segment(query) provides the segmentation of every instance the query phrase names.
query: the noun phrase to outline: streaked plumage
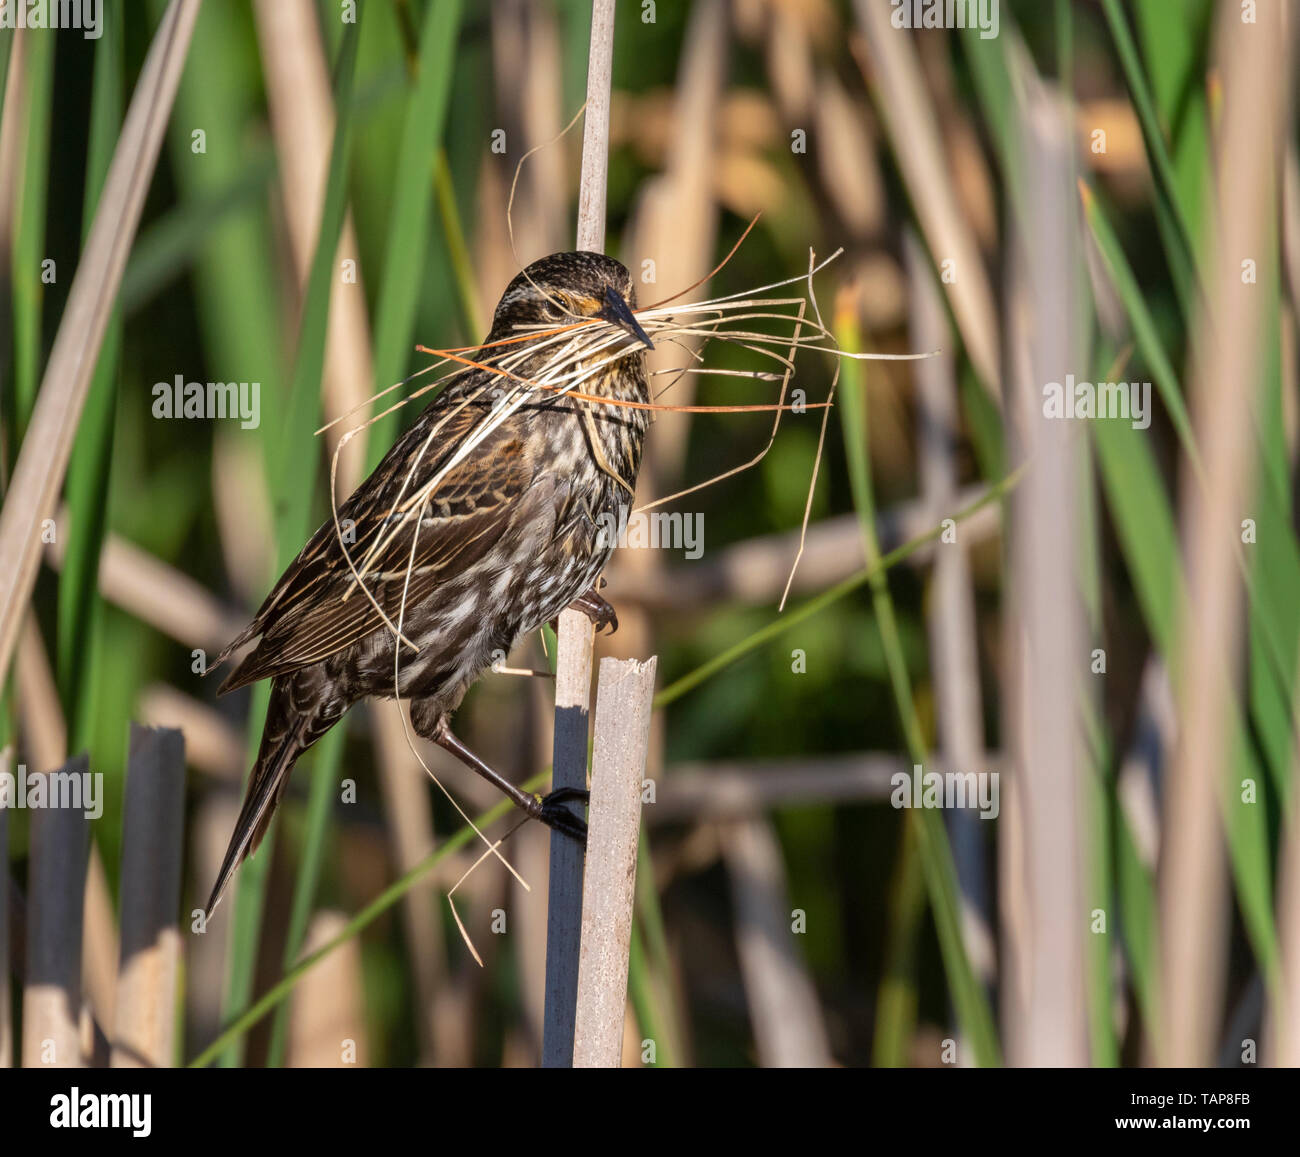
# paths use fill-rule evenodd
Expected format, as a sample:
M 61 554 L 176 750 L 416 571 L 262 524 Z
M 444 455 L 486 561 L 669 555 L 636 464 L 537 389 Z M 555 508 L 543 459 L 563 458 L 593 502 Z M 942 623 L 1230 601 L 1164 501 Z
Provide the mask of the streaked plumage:
M 600 535 L 600 514 L 615 514 L 635 484 L 649 413 L 639 408 L 605 406 L 538 391 L 453 468 L 434 491 L 417 526 L 413 513 L 395 526 L 389 512 L 434 476 L 487 414 L 504 379 L 477 368 L 454 377 L 339 510 L 340 524 L 355 536 L 347 551 L 357 568 L 377 539 L 390 537 L 366 569 L 367 597 L 357 586 L 332 518 L 320 527 L 281 577 L 252 621 L 217 660 L 259 639 L 222 685 L 222 693 L 269 676 L 273 686 L 262 741 L 239 818 L 208 908 L 214 907 L 239 864 L 261 841 L 297 759 L 359 699 L 395 696 L 394 634 L 383 614 L 419 649 L 402 646 L 396 690 L 410 701 L 414 728 L 454 751 L 540 819 L 581 836 L 581 820 L 575 826 L 498 778 L 450 735 L 446 720 L 481 673 L 520 639 L 584 596 L 582 608 L 595 617 L 610 609 L 592 590 L 613 546 Z M 643 403 L 648 401 L 642 348 L 624 301 L 634 306 L 632 279 L 620 263 L 595 253 L 561 253 L 537 261 L 512 281 L 498 305 L 488 343 L 515 336 L 526 326 L 570 324 L 575 314 L 604 316 L 627 329 L 626 355 L 577 387 L 585 394 Z M 513 371 L 526 379 L 538 375 L 553 352 L 539 352 Z

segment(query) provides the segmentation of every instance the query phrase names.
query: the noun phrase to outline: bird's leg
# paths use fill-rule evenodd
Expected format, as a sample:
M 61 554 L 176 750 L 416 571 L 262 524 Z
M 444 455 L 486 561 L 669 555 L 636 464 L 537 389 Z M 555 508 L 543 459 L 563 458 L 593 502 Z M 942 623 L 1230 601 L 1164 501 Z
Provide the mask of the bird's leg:
M 540 820 L 548 826 L 569 836 L 585 847 L 587 832 L 586 822 L 564 805 L 573 799 L 586 803 L 590 794 L 583 789 L 561 788 L 545 796 L 526 792 L 511 782 L 485 762 L 452 733 L 446 715 L 441 715 L 425 736 L 452 754 L 468 767 L 496 787 L 518 807 L 531 817 Z
M 581 611 L 593 622 L 597 633 L 609 626 L 611 635 L 618 630 L 618 618 L 614 607 L 605 599 L 593 587 L 573 602 L 568 609 Z

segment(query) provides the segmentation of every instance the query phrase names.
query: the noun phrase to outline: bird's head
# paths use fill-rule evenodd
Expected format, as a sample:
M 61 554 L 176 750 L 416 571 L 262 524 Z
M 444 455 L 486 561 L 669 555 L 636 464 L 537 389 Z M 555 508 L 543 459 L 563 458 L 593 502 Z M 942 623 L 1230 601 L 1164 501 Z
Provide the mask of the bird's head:
M 497 306 L 490 340 L 499 340 L 522 332 L 518 327 L 559 326 L 594 317 L 616 324 L 651 349 L 654 345 L 633 314 L 636 302 L 632 276 L 621 263 L 602 254 L 586 251 L 554 253 L 534 262 L 511 281 Z

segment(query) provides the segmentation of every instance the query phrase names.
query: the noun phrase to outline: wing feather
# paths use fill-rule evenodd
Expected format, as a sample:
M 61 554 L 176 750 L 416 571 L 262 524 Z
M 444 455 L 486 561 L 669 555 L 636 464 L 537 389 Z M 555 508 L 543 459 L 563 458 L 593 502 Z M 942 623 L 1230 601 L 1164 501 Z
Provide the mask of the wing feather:
M 251 623 L 217 660 L 218 664 L 258 634 L 261 640 L 223 682 L 221 693 L 321 661 L 386 626 L 375 601 L 395 624 L 405 595 L 407 610 L 419 604 L 442 582 L 485 556 L 499 540 L 534 477 L 534 467 L 519 430 L 504 424 L 486 437 L 466 459 L 450 470 L 421 510 L 393 515 L 394 505 L 417 494 L 487 411 L 480 405 L 463 406 L 447 415 L 438 415 L 436 401 L 339 510 L 340 525 L 350 522 L 355 538 L 345 552 L 332 518 L 322 525 L 282 576 Z M 374 602 L 359 588 L 347 558 L 359 570 L 375 543 L 383 543 L 365 566 L 365 584 Z M 420 450 L 441 416 L 435 444 Z

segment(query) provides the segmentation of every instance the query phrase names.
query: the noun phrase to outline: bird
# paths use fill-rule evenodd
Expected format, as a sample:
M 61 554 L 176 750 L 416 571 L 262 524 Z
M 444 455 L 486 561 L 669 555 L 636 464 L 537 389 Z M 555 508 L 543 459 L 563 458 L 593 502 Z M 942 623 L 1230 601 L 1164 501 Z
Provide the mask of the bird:
M 259 749 L 239 815 L 206 909 L 211 915 L 242 862 L 258 848 L 286 789 L 295 762 L 358 702 L 370 699 L 408 699 L 412 726 L 504 792 L 524 813 L 583 843 L 586 824 L 566 803 L 586 800 L 586 792 L 563 788 L 544 797 L 525 792 L 477 756 L 451 730 L 451 716 L 472 684 L 520 640 L 570 607 L 586 612 L 599 629 L 617 630 L 617 613 L 596 587 L 615 544 L 607 530 L 634 490 L 650 416 L 645 354 L 654 345 L 637 318 L 634 282 L 623 264 L 598 252 L 558 252 L 531 263 L 508 284 L 494 312 L 491 330 L 469 368 L 454 375 L 338 510 L 314 533 L 277 581 L 255 615 L 210 666 L 214 670 L 256 640 L 223 681 L 219 695 L 269 677 L 270 699 Z M 557 340 L 542 341 L 547 333 L 583 322 L 604 324 L 575 353 L 578 398 L 555 389 L 531 388 L 524 403 L 496 423 L 488 419 L 503 394 L 533 381 L 555 365 Z M 492 372 L 508 351 L 512 378 Z

